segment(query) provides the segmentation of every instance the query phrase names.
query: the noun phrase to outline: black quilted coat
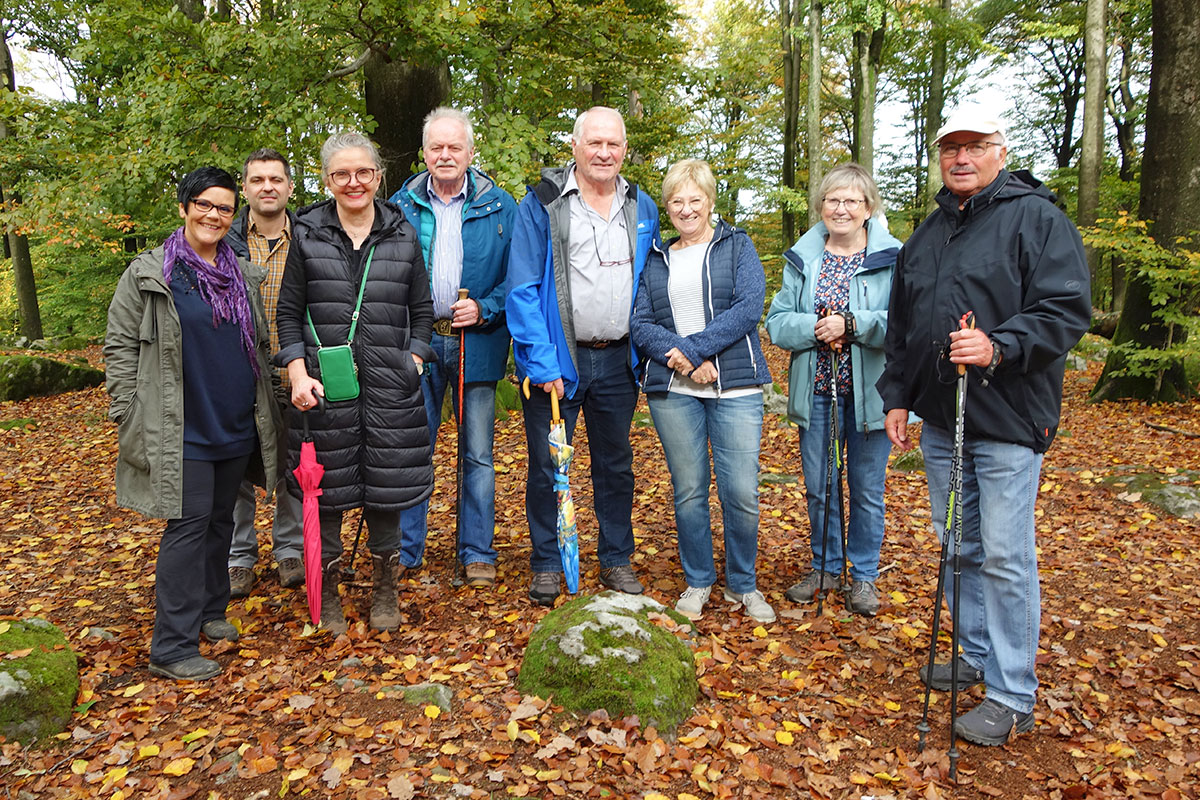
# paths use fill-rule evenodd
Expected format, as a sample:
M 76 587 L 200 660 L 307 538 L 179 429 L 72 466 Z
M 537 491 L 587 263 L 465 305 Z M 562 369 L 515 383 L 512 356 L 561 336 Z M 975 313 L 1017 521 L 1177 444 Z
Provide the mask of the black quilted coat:
M 320 505 L 323 512 L 363 507 L 391 511 L 411 507 L 431 495 L 433 477 L 428 429 L 418 372 L 410 356 L 413 352 L 427 360 L 434 356 L 429 346 L 434 315 L 428 279 L 416 233 L 397 205 L 375 200 L 375 226 L 357 253 L 339 222 L 332 199 L 299 211 L 278 301 L 277 320 L 281 351 L 275 359 L 281 366 L 303 356 L 309 374 L 320 381 L 316 344 L 304 313 L 308 309 L 323 345 L 345 345 L 368 252 L 374 249 L 353 346 L 361 389 L 358 399 L 327 404 L 324 412 L 310 411 L 308 415 L 318 458 L 325 468 Z M 288 454 L 290 469 L 298 464 L 302 427 L 299 410 L 291 408 Z M 289 471 L 292 493 L 300 492 Z

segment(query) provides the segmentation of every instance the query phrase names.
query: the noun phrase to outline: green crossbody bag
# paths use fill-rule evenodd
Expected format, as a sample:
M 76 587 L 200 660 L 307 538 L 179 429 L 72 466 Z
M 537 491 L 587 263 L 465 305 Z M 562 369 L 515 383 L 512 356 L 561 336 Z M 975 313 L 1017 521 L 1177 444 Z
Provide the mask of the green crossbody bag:
M 360 391 L 352 345 L 357 326 L 366 283 L 374 251 L 374 246 L 369 251 L 348 335 L 346 345 L 326 346 L 321 343 L 307 308 L 306 317 L 315 341 L 318 345 L 317 358 L 320 374 L 319 378 L 324 387 L 325 399 L 332 402 L 338 402 L 356 399 L 359 395 Z

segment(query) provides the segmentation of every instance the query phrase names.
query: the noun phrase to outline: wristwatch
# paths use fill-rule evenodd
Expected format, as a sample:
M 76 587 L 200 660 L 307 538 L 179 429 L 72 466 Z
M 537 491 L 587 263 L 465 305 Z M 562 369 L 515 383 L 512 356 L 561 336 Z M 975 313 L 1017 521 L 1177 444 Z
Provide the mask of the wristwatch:
M 996 369 L 1002 360 L 1003 356 L 1000 344 L 996 339 L 989 337 L 993 350 L 991 361 L 985 371 L 981 383 L 982 386 L 987 386 L 993 376 Z
M 856 323 L 855 318 L 852 312 L 848 310 L 842 310 L 837 313 L 844 319 L 845 325 L 845 335 L 848 341 L 854 340 L 856 335 Z

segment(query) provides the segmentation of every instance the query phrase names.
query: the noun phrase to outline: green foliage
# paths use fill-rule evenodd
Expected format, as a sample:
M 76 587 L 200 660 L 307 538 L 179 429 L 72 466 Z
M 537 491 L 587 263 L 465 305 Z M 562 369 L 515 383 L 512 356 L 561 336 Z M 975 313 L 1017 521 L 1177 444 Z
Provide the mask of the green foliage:
M 1190 249 L 1192 242 L 1177 241 L 1175 250 L 1170 250 L 1155 242 L 1148 232 L 1148 223 L 1124 213 L 1111 218 L 1098 220 L 1098 226 L 1081 230 L 1085 244 L 1121 258 L 1129 270 L 1136 270 L 1149 282 L 1151 314 L 1155 321 L 1166 328 L 1168 337 L 1165 348 L 1142 347 L 1135 341 L 1128 341 L 1112 346 L 1123 358 L 1123 368 L 1112 377 L 1131 376 L 1139 377 L 1154 376 L 1176 364 L 1200 359 L 1200 252 Z

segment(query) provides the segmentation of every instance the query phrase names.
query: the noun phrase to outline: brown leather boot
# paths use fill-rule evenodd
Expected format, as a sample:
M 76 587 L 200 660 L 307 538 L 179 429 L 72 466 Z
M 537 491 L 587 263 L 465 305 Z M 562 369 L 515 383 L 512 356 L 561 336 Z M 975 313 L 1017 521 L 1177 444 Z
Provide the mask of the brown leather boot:
M 336 636 L 344 633 L 349 629 L 343 613 L 339 591 L 340 579 L 340 558 L 322 563 L 322 579 L 320 628 L 328 631 Z
M 388 631 L 397 629 L 401 621 L 398 605 L 396 582 L 396 575 L 399 563 L 399 555 L 397 550 L 378 554 L 372 554 L 373 565 L 372 584 L 372 600 L 368 624 L 374 629 Z

